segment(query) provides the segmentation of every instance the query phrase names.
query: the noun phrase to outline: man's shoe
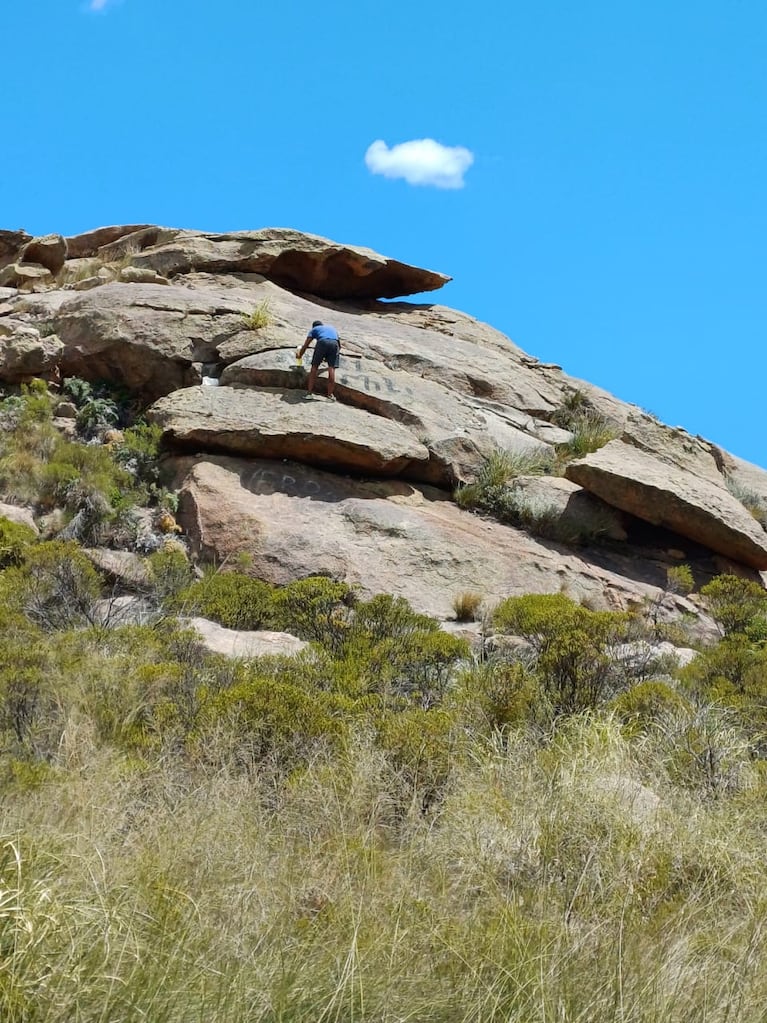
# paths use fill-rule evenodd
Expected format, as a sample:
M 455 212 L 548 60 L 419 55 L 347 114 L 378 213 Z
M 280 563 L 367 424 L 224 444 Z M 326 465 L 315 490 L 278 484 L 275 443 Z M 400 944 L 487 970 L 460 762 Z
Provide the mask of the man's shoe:
M 331 401 L 336 401 L 336 399 L 334 395 L 330 394 L 331 395 L 327 395 L 328 400 Z

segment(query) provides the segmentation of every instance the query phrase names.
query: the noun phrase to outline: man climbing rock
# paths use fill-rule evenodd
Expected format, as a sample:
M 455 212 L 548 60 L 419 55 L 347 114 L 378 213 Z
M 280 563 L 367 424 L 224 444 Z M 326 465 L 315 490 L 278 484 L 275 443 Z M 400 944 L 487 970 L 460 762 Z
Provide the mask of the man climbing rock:
M 306 350 L 314 340 L 315 344 L 307 386 L 308 395 L 313 395 L 318 370 L 323 361 L 327 362 L 328 368 L 328 378 L 327 395 L 329 400 L 335 401 L 334 391 L 335 387 L 335 370 L 339 367 L 340 347 L 340 341 L 337 329 L 316 319 L 308 333 L 304 343 L 297 353 L 297 358 L 301 360 Z

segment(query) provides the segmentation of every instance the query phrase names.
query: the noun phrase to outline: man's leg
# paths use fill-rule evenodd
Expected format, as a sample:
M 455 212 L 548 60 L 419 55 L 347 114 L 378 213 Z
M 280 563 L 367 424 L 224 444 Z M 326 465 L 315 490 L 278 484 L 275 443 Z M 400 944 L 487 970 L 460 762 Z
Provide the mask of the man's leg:
M 327 389 L 328 397 L 334 397 L 335 379 L 335 368 L 329 364 L 328 369 L 328 385 Z
M 312 364 L 310 371 L 307 386 L 307 390 L 309 394 L 313 394 L 315 384 L 318 370 L 318 366 Z

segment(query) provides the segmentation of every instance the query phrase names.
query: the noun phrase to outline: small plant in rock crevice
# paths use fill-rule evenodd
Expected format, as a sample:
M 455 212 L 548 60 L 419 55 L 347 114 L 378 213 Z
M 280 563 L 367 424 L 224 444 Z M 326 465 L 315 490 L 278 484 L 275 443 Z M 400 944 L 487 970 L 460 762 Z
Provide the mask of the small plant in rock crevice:
M 264 298 L 250 314 L 245 314 L 244 318 L 247 328 L 254 331 L 258 330 L 270 325 L 272 321 L 272 316 L 270 310 L 269 300 Z

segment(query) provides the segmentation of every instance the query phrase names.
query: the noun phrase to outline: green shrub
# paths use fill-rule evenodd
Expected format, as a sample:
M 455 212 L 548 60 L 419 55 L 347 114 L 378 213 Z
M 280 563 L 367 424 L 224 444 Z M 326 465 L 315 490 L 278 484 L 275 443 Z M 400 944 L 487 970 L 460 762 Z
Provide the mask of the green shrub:
M 651 679 L 637 684 L 619 694 L 611 704 L 619 719 L 629 726 L 631 732 L 646 730 L 649 726 L 663 720 L 668 717 L 690 709 L 690 704 L 668 683 L 655 679 Z
M 511 728 L 549 725 L 552 715 L 552 709 L 535 672 L 520 662 L 491 662 L 467 671 L 461 677 L 456 695 L 456 702 L 462 716 L 472 732 L 488 735 L 496 731 L 504 732 Z
M 685 596 L 693 592 L 695 584 L 693 574 L 690 566 L 686 564 L 675 566 L 667 568 L 667 588 L 669 592 Z
M 442 701 L 459 662 L 469 656 L 469 646 L 465 641 L 439 630 L 414 632 L 406 636 L 394 636 L 381 641 L 370 653 L 367 671 L 371 689 L 397 705 L 403 700 L 426 709 L 431 708 Z
M 511 481 L 520 476 L 542 475 L 551 471 L 553 462 L 551 457 L 544 451 L 523 452 L 504 450 L 495 450 L 483 463 L 478 472 L 476 481 L 459 488 L 454 495 L 456 502 L 463 508 L 484 510 L 503 520 L 508 499 L 508 486 Z
M 459 759 L 464 747 L 464 740 L 454 714 L 444 709 L 429 710 L 414 708 L 382 715 L 377 724 L 377 742 L 386 751 L 395 770 L 400 776 L 407 793 L 425 812 L 443 794 L 453 768 Z
M 151 554 L 147 560 L 153 588 L 158 598 L 163 601 L 184 591 L 189 592 L 189 588 L 193 585 L 193 570 L 185 551 L 177 546 L 168 546 Z
M 499 631 L 521 636 L 530 642 L 536 654 L 536 672 L 543 689 L 555 712 L 574 712 L 594 707 L 625 683 L 620 671 L 609 649 L 625 636 L 629 616 L 620 612 L 592 611 L 577 604 L 561 593 L 508 598 L 495 609 L 494 622 Z
M 227 628 L 241 630 L 257 630 L 270 624 L 273 616 L 272 608 L 273 590 L 268 584 L 237 572 L 214 571 L 180 590 L 172 601 L 172 608 L 188 614 L 193 612 L 217 622 Z M 158 569 L 168 562 L 166 558 L 159 561 Z
M 588 412 L 575 417 L 568 428 L 573 435 L 571 440 L 563 444 L 557 446 L 557 453 L 560 459 L 569 460 L 582 457 L 603 447 L 610 441 L 619 436 L 619 431 L 607 420 L 596 412 Z
M 353 589 L 345 584 L 321 577 L 313 577 L 291 583 L 275 592 L 272 599 L 273 617 L 276 628 L 290 632 L 306 640 L 319 643 L 335 656 L 341 654 L 349 629 L 349 609 L 356 600 Z
M 230 687 L 203 700 L 195 744 L 198 753 L 205 754 L 205 748 L 215 735 L 218 750 L 227 749 L 235 760 L 245 766 L 268 759 L 280 766 L 289 766 L 297 761 L 306 760 L 317 748 L 337 745 L 345 733 L 346 728 L 340 704 L 332 695 L 270 677 L 260 677 L 257 667 Z
M 117 444 L 114 451 L 114 461 L 128 472 L 138 484 L 148 489 L 150 494 L 156 493 L 159 481 L 159 458 L 162 429 L 158 424 L 139 423 L 125 430 L 122 441 Z
M 5 518 L 0 518 L 0 569 L 19 564 L 27 547 L 36 542 L 36 535 L 30 527 L 17 523 Z
M 763 619 L 767 610 L 767 592 L 756 582 L 733 575 L 720 575 L 701 588 L 701 593 L 712 616 L 719 626 L 725 636 L 735 633 L 744 633 L 750 626 L 758 624 L 755 619 Z
M 39 543 L 24 550 L 22 562 L 18 567 L 7 569 L 3 576 L 3 587 L 6 600 L 21 610 L 33 622 L 46 629 L 62 629 L 95 622 L 95 603 L 100 598 L 101 586 L 99 576 L 91 563 L 76 543 L 57 540 Z

